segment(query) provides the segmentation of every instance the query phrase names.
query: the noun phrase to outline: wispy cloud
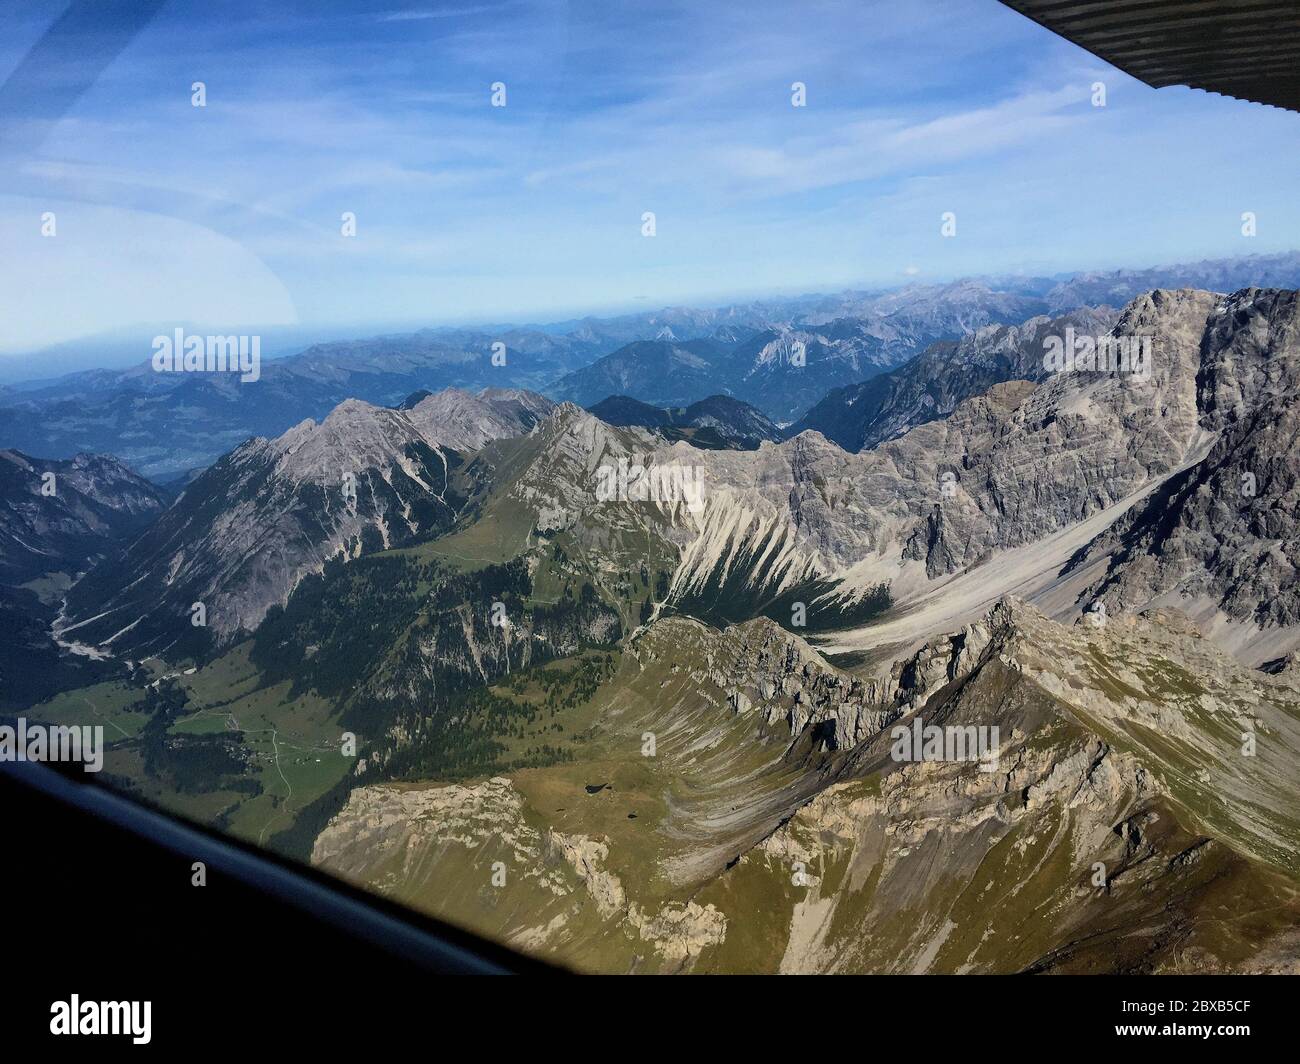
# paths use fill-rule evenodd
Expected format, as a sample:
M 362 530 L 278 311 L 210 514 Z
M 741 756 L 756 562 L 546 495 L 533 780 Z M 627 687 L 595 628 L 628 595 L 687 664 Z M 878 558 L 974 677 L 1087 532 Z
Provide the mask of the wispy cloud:
M 420 21 L 434 19 L 452 19 L 484 14 L 499 14 L 509 4 L 499 4 L 436 9 L 413 9 L 387 12 L 377 16 L 380 22 Z
M 914 269 L 927 278 L 1010 269 L 1030 259 L 1060 270 L 1284 247 L 1300 216 L 1289 190 L 1300 156 L 1296 116 L 1181 90 L 1152 91 L 989 0 L 922 0 L 904 5 L 838 0 L 711 5 L 688 0 L 527 0 L 265 6 L 260 0 L 230 0 L 219 9 L 191 0 L 171 0 L 54 124 L 18 112 L 10 121 L 36 137 L 0 176 L 0 230 L 12 252 L 0 264 L 0 313 L 21 317 L 28 340 L 110 327 L 142 309 L 114 286 L 176 294 L 175 277 L 157 277 L 166 241 L 173 241 L 171 274 L 191 272 L 230 297 L 213 302 L 236 319 L 268 312 L 244 278 L 272 277 L 284 307 L 308 321 L 529 317 L 648 299 L 682 303 L 714 293 L 894 282 Z M 55 0 L 33 0 L 0 46 L 2 79 L 63 10 Z M 1248 208 L 1261 218 L 1260 238 L 1244 248 L 1235 221 Z M 59 203 L 59 237 L 42 240 L 34 218 Z M 77 262 L 112 273 L 115 286 L 89 285 Z M 939 238 L 939 214 L 958 213 L 958 238 Z M 642 212 L 657 212 L 658 236 L 640 237 Z M 207 107 L 190 106 L 191 82 L 206 82 Z M 1106 81 L 1108 106 L 1091 106 L 1091 84 Z M 357 216 L 357 237 L 341 236 L 342 213 Z M 508 106 L 492 106 L 492 84 L 505 83 Z M 806 107 L 792 107 L 792 83 L 806 85 Z M 75 68 L 46 72 L 66 82 Z

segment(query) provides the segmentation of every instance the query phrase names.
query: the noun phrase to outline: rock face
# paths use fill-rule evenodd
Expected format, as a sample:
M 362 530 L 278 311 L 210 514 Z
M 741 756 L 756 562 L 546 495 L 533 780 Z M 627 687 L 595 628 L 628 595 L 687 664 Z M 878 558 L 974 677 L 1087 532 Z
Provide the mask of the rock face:
M 943 620 L 967 621 L 1003 592 L 1036 580 L 1055 615 L 1067 619 L 1102 596 L 1112 607 L 1136 608 L 1173 595 L 1238 642 L 1262 628 L 1286 629 L 1266 644 L 1271 657 L 1294 647 L 1297 609 L 1287 590 L 1293 570 L 1294 463 L 1285 447 L 1300 344 L 1295 332 L 1295 294 L 1248 289 L 1228 297 L 1197 291 L 1155 291 L 1132 301 L 1103 340 L 1150 346 L 1141 370 L 1081 368 L 999 385 L 873 449 L 852 455 L 813 431 L 750 451 L 704 451 L 639 428 L 615 428 L 567 403 L 549 410 L 545 400 L 513 394 L 427 396 L 401 411 L 345 403 L 318 428 L 307 422 L 274 441 L 246 443 L 189 487 L 172 511 L 122 562 L 78 586 L 69 605 L 72 624 L 87 623 L 80 641 L 157 649 L 176 639 L 171 615 L 151 632 L 145 604 L 206 602 L 218 642 L 248 628 L 326 557 L 426 539 L 450 526 L 473 498 L 472 515 L 527 542 L 564 535 L 579 543 L 595 574 L 610 585 L 651 556 L 672 571 L 667 604 L 714 619 L 790 613 L 796 602 L 843 625 L 876 613 L 883 598 L 904 610 L 959 578 L 967 578 L 971 607 Z M 1100 323 L 1094 315 L 974 336 L 967 347 L 988 365 L 1012 363 L 1056 333 Z M 620 465 L 678 477 L 676 491 L 643 494 L 602 492 L 602 475 Z M 332 488 L 349 472 L 360 484 L 357 507 L 336 506 Z M 503 431 L 510 436 L 485 442 L 467 467 L 436 439 L 476 444 Z M 1220 496 L 1245 471 L 1255 476 L 1249 507 Z M 840 641 L 851 650 L 878 638 L 866 631 Z M 940 624 L 912 631 L 906 643 L 944 630 Z M 1158 538 L 1166 560 L 1146 558 Z
M 1045 337 L 1062 336 L 1069 327 L 1078 334 L 1099 335 L 1108 333 L 1118 315 L 1104 307 L 1074 311 L 1056 318 L 1041 315 L 1016 325 L 986 325 L 960 339 L 938 342 L 904 365 L 863 382 L 829 392 L 790 429 L 791 435 L 814 430 L 851 452 L 864 451 L 899 436 L 917 425 L 949 416 L 963 401 L 984 393 L 997 384 L 1013 380 L 1039 381 L 1046 375 L 1043 363 Z
M 595 575 L 613 587 L 619 574 L 656 556 L 672 571 L 667 605 L 713 619 L 735 620 L 761 614 L 784 620 L 799 601 L 825 623 L 852 624 L 887 601 L 904 611 L 961 577 L 969 587 L 948 601 L 969 604 L 927 628 L 922 612 L 904 640 L 908 645 L 973 617 L 1003 592 L 1037 580 L 1055 616 L 1069 618 L 1104 594 L 1110 605 L 1134 609 L 1172 593 L 1255 626 L 1290 626 L 1295 612 L 1285 594 L 1291 549 L 1269 547 L 1290 519 L 1288 463 L 1280 449 L 1288 415 L 1273 412 L 1289 388 L 1297 346 L 1291 319 L 1294 296 L 1248 290 L 1229 297 L 1194 291 L 1150 292 L 1127 307 L 1109 335 L 1126 342 L 1150 341 L 1150 363 L 1143 373 L 1085 369 L 1002 383 L 960 403 L 948 417 L 921 424 L 870 450 L 851 455 L 813 431 L 750 451 L 701 451 L 639 427 L 615 428 L 567 403 L 555 408 L 525 436 L 487 443 L 469 468 L 476 516 L 525 540 L 563 535 L 579 543 Z M 1234 532 L 1217 516 L 1212 530 L 1192 506 L 1172 531 L 1156 515 L 1223 488 L 1252 438 L 1258 447 L 1257 494 Z M 1061 331 L 1100 323 L 1087 315 L 978 335 L 967 347 L 989 353 L 986 364 L 1013 362 Z M 602 473 L 621 466 L 687 474 L 699 497 L 602 497 Z M 1169 539 L 1169 563 L 1146 561 L 1145 528 Z M 877 637 L 872 627 L 836 639 L 844 651 L 869 647 Z M 477 399 L 457 431 L 485 423 Z M 1273 657 L 1295 645 L 1285 633 L 1267 648 Z M 401 417 L 440 405 L 426 397 Z M 1250 572 L 1233 576 L 1236 555 Z M 1199 484 L 1219 468 L 1214 489 Z M 427 537 L 437 522 L 409 532 Z M 533 406 L 512 429 L 536 415 Z M 1198 565 L 1206 576 L 1188 579 Z
M 193 481 L 166 514 L 110 564 L 99 568 L 71 589 L 64 629 L 73 639 L 121 654 L 201 653 L 257 626 L 273 604 L 282 603 L 304 574 L 320 571 L 327 560 L 413 543 L 450 526 L 465 504 L 469 489 L 458 479 L 466 456 L 437 441 L 449 438 L 469 445 L 505 433 L 526 433 L 551 404 L 530 392 L 486 392 L 476 396 L 457 391 L 426 397 L 409 410 L 381 408 L 353 399 L 341 404 L 319 424 L 306 420 L 275 440 L 255 439 L 243 444 Z M 194 603 L 203 603 L 204 625 L 192 624 Z
M 715 900 L 755 878 L 782 883 L 794 858 L 810 871 L 804 890 L 785 890 L 788 937 L 766 962 L 786 971 L 1193 971 L 1250 969 L 1258 953 L 1276 959 L 1297 914 L 1294 779 L 1287 779 L 1286 753 L 1299 738 L 1294 687 L 1275 685 L 1214 649 L 1176 612 L 1112 618 L 1102 627 L 1055 625 L 1019 602 L 1004 602 L 979 627 L 989 640 L 974 669 L 943 688 L 923 707 L 926 720 L 944 725 L 1001 727 L 997 772 L 955 762 L 894 763 L 886 735 L 854 750 L 847 776 L 822 792 L 700 899 Z M 1220 937 L 1205 916 L 1216 911 L 1228 881 L 1240 895 L 1269 896 L 1281 908 L 1267 929 Z M 1245 755 L 1239 733 L 1245 729 L 1260 739 L 1256 753 Z
M 556 404 L 540 395 L 521 389 L 489 388 L 475 395 L 458 389 L 448 389 L 402 405 L 410 420 L 429 444 L 463 452 L 478 450 L 492 440 L 524 435 L 554 410 Z
M 500 441 L 485 448 L 468 469 L 486 488 L 478 506 L 479 520 L 499 525 L 525 525 L 520 535 L 549 540 L 561 535 L 580 547 L 588 570 L 599 578 L 645 564 L 654 554 L 675 555 L 694 527 L 693 485 L 707 473 L 706 463 L 722 452 L 704 451 L 680 442 L 670 447 L 649 429 L 611 426 L 567 401 L 524 439 Z M 663 470 L 669 481 L 660 484 L 655 473 L 644 477 L 643 470 Z
M 1206 458 L 1172 478 L 1108 530 L 1075 565 L 1080 569 L 1096 558 L 1107 558 L 1105 575 L 1088 588 L 1086 594 L 1114 608 L 1132 609 L 1172 595 L 1214 628 L 1216 620 L 1227 620 L 1226 640 L 1258 662 L 1274 654 L 1267 631 L 1300 626 L 1300 586 L 1296 578 L 1300 555 L 1297 519 L 1300 514 L 1300 417 L 1294 400 L 1300 380 L 1300 329 L 1296 292 L 1249 290 L 1218 306 L 1207 322 L 1198 387 L 1201 428 L 1216 435 Z
M 701 637 L 698 623 L 682 618 L 668 618 L 651 627 L 631 648 L 644 669 L 671 661 L 683 645 L 698 644 L 705 663 L 697 678 L 728 692 L 727 703 L 737 717 L 752 716 L 767 734 L 789 735 L 787 746 L 792 751 L 802 738 L 821 751 L 849 750 L 903 715 L 920 708 L 934 691 L 973 670 L 990 638 L 987 624 L 977 623 L 935 640 L 909 659 L 896 662 L 886 676 L 867 680 L 831 666 L 809 643 L 767 619 L 758 619 L 726 629 L 724 637 Z
M 1248 289 L 1228 297 L 1190 291 L 1149 293 L 1125 308 L 1111 335 L 1152 342 L 1149 373 L 1080 370 L 1002 384 L 960 404 L 948 418 L 923 424 L 873 449 L 853 456 L 811 432 L 751 455 L 717 454 L 709 463 L 709 507 L 674 579 L 674 594 L 696 600 L 718 594 L 720 572 L 764 584 L 772 598 L 800 585 L 820 585 L 819 602 L 847 605 L 878 583 L 888 583 L 895 606 L 906 607 L 962 575 L 978 609 L 1004 590 L 1038 579 L 1057 616 L 1068 617 L 1097 600 L 1130 609 L 1168 600 L 1183 602 L 1233 647 L 1271 625 L 1267 651 L 1273 657 L 1296 645 L 1295 610 L 1291 599 L 1295 484 L 1290 405 L 1300 347 L 1294 327 L 1295 293 Z M 1253 495 L 1243 498 L 1242 477 L 1248 471 Z
M 320 865 L 510 943 L 595 971 L 1244 971 L 1294 968 L 1300 911 L 1300 697 L 1295 396 L 1300 380 L 1297 293 L 1250 289 L 1231 294 L 1156 290 L 1134 299 L 1112 322 L 1085 315 L 990 331 L 979 313 L 967 342 L 934 350 L 935 394 L 901 388 L 881 408 L 887 440 L 853 454 L 813 430 L 748 450 L 705 450 L 652 425 L 612 425 L 575 406 L 521 393 L 414 395 L 398 409 L 345 401 L 324 420 L 241 445 L 192 482 L 169 510 L 73 587 L 58 632 L 104 651 L 177 657 L 229 650 L 186 689 L 201 699 L 238 662 L 250 688 L 223 709 L 283 726 L 302 715 L 328 744 L 336 725 L 361 737 L 361 758 L 310 811 L 277 807 Z M 1130 351 L 1149 340 L 1141 366 L 1064 369 L 1016 380 L 1055 334 L 1099 326 Z M 786 338 L 738 328 L 716 343 L 779 367 Z M 797 324 L 848 349 L 864 335 L 831 310 Z M 993 384 L 975 395 L 944 360 L 963 350 Z M 106 474 L 69 474 L 85 499 Z M 113 756 L 134 759 L 140 741 L 124 735 Z
M 415 789 L 372 786 L 355 789 L 344 809 L 316 839 L 311 861 L 336 873 L 354 878 L 410 904 L 440 905 L 439 914 L 522 948 L 562 945 L 580 936 L 600 936 L 607 951 L 649 952 L 652 965 L 676 971 L 725 938 L 726 920 L 716 908 L 688 901 L 646 910 L 629 898 L 619 877 L 605 868 L 608 844 L 585 836 L 536 829 L 529 824 L 524 801 L 507 778 L 497 777 L 471 787 L 454 786 Z M 373 879 L 375 855 L 385 855 L 383 880 Z

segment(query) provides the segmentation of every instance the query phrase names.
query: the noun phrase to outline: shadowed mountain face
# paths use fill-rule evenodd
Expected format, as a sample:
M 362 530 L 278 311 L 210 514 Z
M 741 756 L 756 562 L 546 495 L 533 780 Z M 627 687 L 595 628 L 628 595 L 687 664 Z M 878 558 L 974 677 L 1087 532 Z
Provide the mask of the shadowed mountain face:
M 0 451 L 0 560 L 0 582 L 18 584 L 50 572 L 80 573 L 114 544 L 143 527 L 166 506 L 164 493 L 111 457 L 83 453 L 64 461 L 34 458 L 15 451 Z
M 669 442 L 680 440 L 705 449 L 731 449 L 754 450 L 764 441 L 775 442 L 783 438 L 781 430 L 756 408 L 728 396 L 718 395 L 702 400 L 684 408 L 661 408 L 640 402 L 627 396 L 612 396 L 588 408 L 589 412 L 608 424 L 621 427 L 636 426 L 650 429 Z
M 634 426 L 656 429 L 672 425 L 676 412 L 684 408 L 664 408 L 645 403 L 625 395 L 613 395 L 587 408 L 588 412 L 610 425 L 621 427 Z
M 685 405 L 700 395 L 717 391 L 717 365 L 727 345 L 711 340 L 682 341 L 652 340 L 632 343 L 559 380 L 548 389 L 549 394 L 560 401 L 571 401 L 580 405 L 591 405 L 610 395 L 624 395 L 667 405 Z
M 109 456 L 81 454 L 64 461 L 33 458 L 15 451 L 0 451 L 0 712 L 23 709 L 62 690 L 85 685 L 114 672 L 115 668 L 63 653 L 51 635 L 62 591 L 77 577 L 144 529 L 167 506 L 166 494 Z

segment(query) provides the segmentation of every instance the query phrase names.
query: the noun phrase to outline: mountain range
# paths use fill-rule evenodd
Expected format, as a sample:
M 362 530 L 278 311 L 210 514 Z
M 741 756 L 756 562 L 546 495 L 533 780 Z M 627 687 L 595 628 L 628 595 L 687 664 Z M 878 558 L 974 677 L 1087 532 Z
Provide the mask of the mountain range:
M 50 723 L 110 723 L 119 733 L 105 760 L 113 784 L 493 937 L 586 970 L 618 972 L 1231 972 L 1300 970 L 1300 610 L 1295 569 L 1300 559 L 1300 295 L 1295 285 L 1123 288 L 1151 275 L 1108 274 L 816 297 L 726 310 L 565 324 L 540 392 L 465 371 L 456 387 L 425 387 L 426 362 L 380 380 L 357 364 L 333 379 L 334 354 L 282 371 L 284 414 L 301 376 L 327 391 L 362 384 L 376 389 L 234 445 L 169 497 L 111 458 L 7 459 L 3 619 L 54 664 L 85 663 L 6 702 Z M 1212 281 L 1243 269 L 1274 278 L 1300 259 L 1198 265 Z M 469 366 L 445 334 L 432 361 Z M 136 383 L 161 401 L 185 386 Z M 40 494 L 47 472 L 67 493 Z
M 1300 287 L 1300 253 L 1286 253 L 1056 278 L 1013 276 L 765 300 L 713 309 L 668 308 L 648 313 L 535 325 L 433 330 L 314 345 L 290 357 L 267 359 L 256 382 L 240 383 L 235 375 L 154 372 L 147 344 L 133 370 L 95 370 L 0 387 L 0 446 L 52 458 L 68 458 L 79 452 L 110 453 L 143 475 L 166 480 L 205 466 L 251 436 L 275 437 L 306 418 L 318 420 L 347 398 L 393 407 L 418 390 L 524 388 L 587 407 L 615 394 L 662 406 L 683 406 L 718 393 L 747 401 L 780 425 L 796 422 L 833 389 L 848 388 L 903 365 L 938 341 L 956 341 L 989 325 L 1016 326 L 1037 315 L 1056 317 L 1084 307 L 1120 307 L 1145 290 L 1191 286 L 1227 293 L 1255 283 L 1284 288 Z

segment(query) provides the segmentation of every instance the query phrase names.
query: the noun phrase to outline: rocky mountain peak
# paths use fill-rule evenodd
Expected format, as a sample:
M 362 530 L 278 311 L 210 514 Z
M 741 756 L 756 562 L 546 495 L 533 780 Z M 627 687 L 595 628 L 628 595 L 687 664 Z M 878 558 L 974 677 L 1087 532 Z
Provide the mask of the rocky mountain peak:
M 555 404 L 538 394 L 521 389 L 489 389 L 474 393 L 459 389 L 448 389 L 424 396 L 406 411 L 407 417 L 429 444 L 464 451 L 478 450 L 493 440 L 525 435 L 543 418 L 553 412 Z

